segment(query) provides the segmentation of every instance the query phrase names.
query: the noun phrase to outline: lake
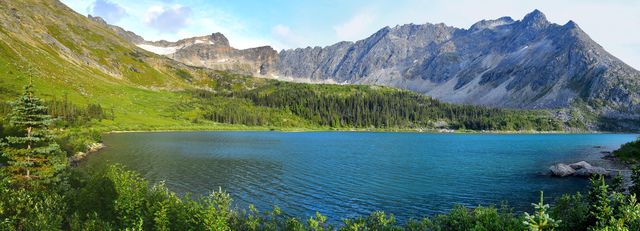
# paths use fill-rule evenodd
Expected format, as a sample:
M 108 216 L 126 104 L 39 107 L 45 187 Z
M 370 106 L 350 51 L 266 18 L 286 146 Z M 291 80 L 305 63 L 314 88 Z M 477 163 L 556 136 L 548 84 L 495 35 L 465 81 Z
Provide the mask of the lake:
M 540 175 L 553 164 L 575 162 L 585 160 L 595 165 L 618 168 L 599 158 L 600 151 L 609 151 L 619 148 L 620 144 L 634 140 L 637 136 L 630 134 L 450 134 L 359 132 L 272 132 L 227 131 L 223 132 L 163 132 L 107 134 L 102 138 L 107 148 L 90 155 L 82 164 L 86 166 L 108 163 L 121 163 L 153 183 L 164 181 L 166 186 L 179 195 L 190 193 L 195 196 L 204 195 L 220 187 L 228 192 L 240 208 L 247 208 L 250 203 L 261 211 L 270 210 L 277 204 L 286 214 L 307 219 L 318 211 L 331 221 L 368 215 L 377 210 L 393 213 L 397 220 L 404 221 L 411 217 L 419 218 L 449 211 L 457 203 L 470 207 L 486 206 L 506 201 L 518 212 L 533 210 L 531 203 L 539 201 L 540 191 L 544 191 L 546 203 L 563 194 L 586 193 L 588 179 L 572 178 L 558 178 Z

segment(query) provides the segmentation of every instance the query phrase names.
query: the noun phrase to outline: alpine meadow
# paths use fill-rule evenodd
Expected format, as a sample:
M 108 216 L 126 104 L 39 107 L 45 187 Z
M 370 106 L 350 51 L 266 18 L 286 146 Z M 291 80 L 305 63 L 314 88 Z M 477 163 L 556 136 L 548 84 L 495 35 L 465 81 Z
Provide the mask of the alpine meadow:
M 640 72 L 604 50 L 572 20 L 562 26 L 551 22 L 537 9 L 517 21 L 509 17 L 480 21 L 465 29 L 439 24 L 409 24 L 382 28 L 370 36 L 354 42 L 344 41 L 329 46 L 276 50 L 271 45 L 238 50 L 221 32 L 174 41 L 149 41 L 96 15 L 81 15 L 59 0 L 2 0 L 0 10 L 0 230 L 640 230 L 640 206 L 636 196 L 640 191 L 640 139 L 609 142 L 610 137 L 625 139 L 640 130 Z M 536 197 L 517 209 L 499 197 L 500 204 L 469 205 L 465 200 L 482 198 L 475 193 L 457 194 L 443 184 L 432 184 L 435 194 L 422 195 L 457 205 L 428 209 L 400 192 L 405 185 L 425 185 L 427 180 L 449 180 L 453 185 L 460 172 L 482 168 L 482 163 L 464 164 L 465 154 L 487 162 L 511 158 L 514 168 L 493 168 L 496 178 L 544 181 L 551 191 L 574 180 L 582 187 L 575 193 L 558 196 L 542 188 L 519 193 Z M 124 132 L 178 132 L 199 138 L 155 138 L 177 149 L 166 148 L 173 161 L 160 160 L 160 153 L 133 153 L 145 146 L 132 139 L 109 143 L 107 139 Z M 188 183 L 188 190 L 177 191 L 158 172 L 171 172 L 166 162 L 176 165 L 192 163 L 193 176 L 180 169 L 177 179 L 214 179 L 228 173 L 235 188 L 258 188 L 259 181 L 273 184 L 248 192 L 231 191 L 209 181 Z M 328 186 L 338 184 L 365 191 L 368 185 L 383 187 L 370 195 L 395 194 L 377 204 Z M 590 134 L 595 141 L 546 147 L 554 139 L 525 143 L 530 138 Z M 107 152 L 121 148 L 142 159 L 132 159 L 148 169 L 137 169 L 121 164 L 127 160 Z M 401 210 L 431 211 L 435 213 L 411 217 L 382 210 L 386 204 L 401 203 Z M 319 210 L 331 207 L 322 200 L 336 202 L 344 213 L 321 214 Z M 529 145 L 544 147 L 545 155 L 531 157 Z M 103 155 L 115 158 L 106 163 L 92 164 L 91 157 Z M 482 188 L 472 173 L 467 188 Z M 387 172 L 406 174 L 392 177 L 394 182 L 382 180 Z M 591 163 L 560 164 L 584 157 Z M 425 173 L 420 182 L 412 182 L 414 172 Z M 442 142 L 441 147 L 456 153 L 433 148 L 429 142 Z M 207 169 L 220 168 L 219 175 L 206 175 Z M 482 140 L 490 140 L 491 150 L 483 150 Z M 432 159 L 446 159 L 452 165 L 438 164 Z M 393 141 L 393 134 L 401 134 L 404 142 Z M 193 149 L 199 141 L 205 144 L 203 151 Z M 337 184 L 314 184 L 313 180 L 330 181 Z M 195 192 L 197 187 L 207 187 L 208 193 Z M 290 152 L 282 146 L 293 147 L 305 146 Z M 309 192 L 296 188 L 302 181 Z M 424 171 L 438 168 L 438 175 Z M 419 194 L 417 186 L 406 190 Z M 141 143 L 149 136 L 139 133 Z M 529 160 L 521 167 L 516 160 Z M 287 140 L 283 134 L 300 138 Z M 219 165 L 196 166 L 214 162 Z M 217 152 L 230 147 L 229 153 Z M 296 208 L 293 212 L 281 208 Z

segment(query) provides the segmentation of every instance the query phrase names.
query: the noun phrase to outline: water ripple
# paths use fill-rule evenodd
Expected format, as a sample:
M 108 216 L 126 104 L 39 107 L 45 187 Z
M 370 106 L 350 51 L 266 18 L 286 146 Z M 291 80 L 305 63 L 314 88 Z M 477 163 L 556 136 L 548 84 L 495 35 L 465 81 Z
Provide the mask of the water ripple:
M 548 178 L 537 174 L 555 163 L 577 161 L 585 157 L 585 153 L 594 153 L 593 146 L 619 147 L 620 143 L 635 140 L 635 135 L 613 134 L 518 135 L 470 135 L 403 133 L 316 132 L 294 133 L 266 132 L 176 132 L 172 133 L 129 133 L 104 135 L 104 140 L 108 148 L 88 157 L 85 165 L 101 164 L 108 160 L 126 165 L 128 169 L 134 170 L 153 183 L 165 181 L 167 187 L 181 196 L 190 193 L 192 198 L 207 195 L 220 187 L 230 193 L 238 206 L 245 208 L 249 204 L 254 204 L 260 211 L 271 210 L 275 204 L 288 214 L 305 218 L 313 216 L 317 210 L 334 222 L 343 217 L 349 218 L 368 215 L 377 210 L 393 213 L 401 223 L 411 217 L 418 218 L 448 211 L 457 203 L 467 206 L 499 204 L 505 199 L 519 211 L 530 211 L 530 204 L 538 200 L 540 189 L 549 197 L 585 190 L 588 180 Z

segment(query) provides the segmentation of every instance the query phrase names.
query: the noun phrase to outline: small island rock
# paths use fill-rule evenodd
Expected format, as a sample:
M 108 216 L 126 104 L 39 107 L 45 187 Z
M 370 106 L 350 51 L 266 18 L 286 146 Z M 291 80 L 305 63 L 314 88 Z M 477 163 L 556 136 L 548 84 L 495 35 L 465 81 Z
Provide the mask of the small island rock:
M 552 175 L 562 177 L 569 176 L 575 173 L 575 170 L 569 166 L 564 164 L 557 164 L 552 166 L 548 169 L 554 174 Z
M 592 167 L 592 165 L 584 161 L 581 161 L 579 162 L 568 165 L 575 170 L 580 170 L 580 169 Z

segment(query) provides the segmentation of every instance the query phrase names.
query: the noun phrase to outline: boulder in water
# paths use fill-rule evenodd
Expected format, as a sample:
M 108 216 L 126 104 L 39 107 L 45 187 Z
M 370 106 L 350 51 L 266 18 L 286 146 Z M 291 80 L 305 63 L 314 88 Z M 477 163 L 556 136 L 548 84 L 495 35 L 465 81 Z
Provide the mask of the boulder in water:
M 599 175 L 610 176 L 610 172 L 605 169 L 601 167 L 597 167 L 592 166 L 588 167 L 582 168 L 578 170 L 573 174 L 574 176 L 583 177 L 590 177 L 595 175 Z
M 568 165 L 575 170 L 580 170 L 580 169 L 592 167 L 593 166 L 588 163 L 584 161 L 581 161 L 579 162 Z
M 552 166 L 548 169 L 554 174 L 552 175 L 562 177 L 569 176 L 575 173 L 575 170 L 568 165 L 562 164 L 557 164 Z

